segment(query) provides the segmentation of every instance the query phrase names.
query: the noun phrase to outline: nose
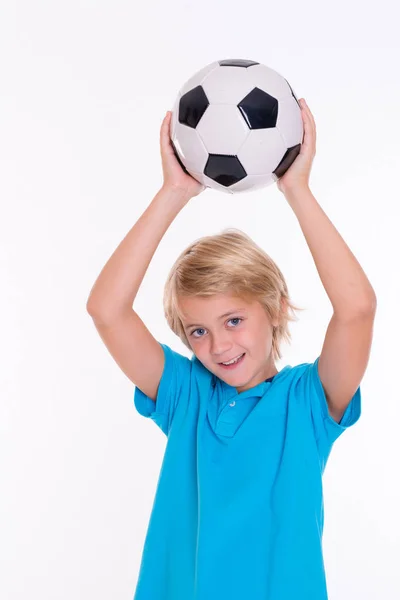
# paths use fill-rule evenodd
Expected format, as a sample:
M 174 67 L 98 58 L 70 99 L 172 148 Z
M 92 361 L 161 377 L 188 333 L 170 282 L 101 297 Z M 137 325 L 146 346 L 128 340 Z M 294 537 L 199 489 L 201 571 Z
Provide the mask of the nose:
M 216 361 L 220 357 L 226 357 L 230 352 L 232 347 L 232 343 L 227 337 L 219 335 L 218 338 L 214 336 L 211 345 L 211 353 L 214 357 Z

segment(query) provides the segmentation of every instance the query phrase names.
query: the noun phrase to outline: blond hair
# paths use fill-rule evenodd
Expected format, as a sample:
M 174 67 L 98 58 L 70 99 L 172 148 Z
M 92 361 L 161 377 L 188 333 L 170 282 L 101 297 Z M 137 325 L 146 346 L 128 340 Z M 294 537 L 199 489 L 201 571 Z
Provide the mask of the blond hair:
M 169 273 L 164 289 L 163 303 L 165 317 L 170 328 L 181 340 L 188 349 L 192 350 L 184 329 L 179 304 L 179 297 L 207 297 L 222 293 L 230 294 L 250 302 L 258 300 L 271 320 L 279 319 L 279 325 L 273 328 L 272 345 L 273 360 L 278 360 L 282 357 L 280 347 L 283 341 L 290 343 L 291 339 L 288 322 L 298 320 L 294 312 L 305 310 L 294 305 L 290 300 L 287 285 L 282 273 L 274 261 L 245 233 L 235 228 L 229 228 L 216 235 L 207 236 L 196 240 L 185 249 L 176 260 Z

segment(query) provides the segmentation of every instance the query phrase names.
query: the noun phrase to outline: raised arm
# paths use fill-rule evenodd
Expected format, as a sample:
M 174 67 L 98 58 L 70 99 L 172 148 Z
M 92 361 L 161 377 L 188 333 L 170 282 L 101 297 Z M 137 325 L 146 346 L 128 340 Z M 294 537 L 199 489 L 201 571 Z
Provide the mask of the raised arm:
M 184 172 L 175 157 L 168 134 L 171 113 L 167 113 L 160 130 L 160 144 L 164 178 L 164 184 L 141 216 L 116 249 L 101 271 L 90 292 L 86 307 L 103 341 L 116 362 L 131 381 L 150 397 L 155 400 L 164 365 L 164 355 L 161 347 L 132 308 L 134 301 L 150 262 L 163 236 L 174 219 L 191 198 L 203 191 L 204 187 Z
M 143 213 L 122 241 L 104 266 L 92 288 L 87 303 L 87 309 L 90 315 L 100 321 L 109 323 L 114 321 L 120 314 L 125 313 L 132 308 L 136 296 L 152 258 L 161 240 L 172 222 L 187 202 L 178 191 L 161 188 Z

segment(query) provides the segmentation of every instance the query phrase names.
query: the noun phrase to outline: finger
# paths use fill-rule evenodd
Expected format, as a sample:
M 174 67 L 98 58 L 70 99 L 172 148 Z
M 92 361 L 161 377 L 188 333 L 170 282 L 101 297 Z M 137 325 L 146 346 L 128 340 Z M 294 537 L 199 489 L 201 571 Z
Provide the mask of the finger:
M 315 155 L 316 149 L 316 132 L 311 120 L 309 114 L 304 114 L 304 131 L 303 144 L 304 150 L 306 154 L 311 153 L 309 154 Z
M 307 131 L 307 135 L 309 135 L 316 139 L 316 128 L 315 121 L 311 112 L 309 108 L 304 99 L 301 100 L 302 109 L 302 113 L 304 125 L 305 130 Z
M 306 148 L 310 147 L 313 142 L 314 135 L 314 131 L 312 125 L 310 117 L 307 111 L 305 109 L 302 111 L 303 123 L 304 133 L 303 140 L 303 144 Z
M 161 134 L 165 134 L 165 132 L 168 128 L 169 123 L 170 119 L 170 114 L 168 111 L 165 115 L 161 125 Z
M 171 117 L 171 113 L 172 112 L 168 111 L 163 120 L 160 130 L 160 144 L 162 148 L 168 148 L 170 143 L 169 129 Z
M 165 115 L 162 123 L 160 133 L 160 145 L 161 155 L 166 157 L 167 156 L 174 156 L 174 151 L 171 140 L 170 131 L 170 124 L 172 115 L 171 111 Z
M 305 100 L 303 98 L 302 100 L 302 105 L 304 109 L 304 113 L 308 116 L 312 126 L 312 127 L 315 133 L 316 131 L 316 127 L 315 120 Z

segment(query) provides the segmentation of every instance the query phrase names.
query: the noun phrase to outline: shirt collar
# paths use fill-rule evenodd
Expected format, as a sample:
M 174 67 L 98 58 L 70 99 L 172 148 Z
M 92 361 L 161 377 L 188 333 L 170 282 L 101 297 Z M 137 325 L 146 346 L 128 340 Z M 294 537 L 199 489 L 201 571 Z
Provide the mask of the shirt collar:
M 235 387 L 228 384 L 224 381 L 216 376 L 214 376 L 216 380 L 218 380 L 224 395 L 224 399 L 229 399 L 239 397 L 242 399 L 249 397 L 262 397 L 272 385 L 275 385 L 278 380 L 282 377 L 282 375 L 292 368 L 291 365 L 287 365 L 271 378 L 269 378 L 253 387 L 245 391 L 239 393 Z

